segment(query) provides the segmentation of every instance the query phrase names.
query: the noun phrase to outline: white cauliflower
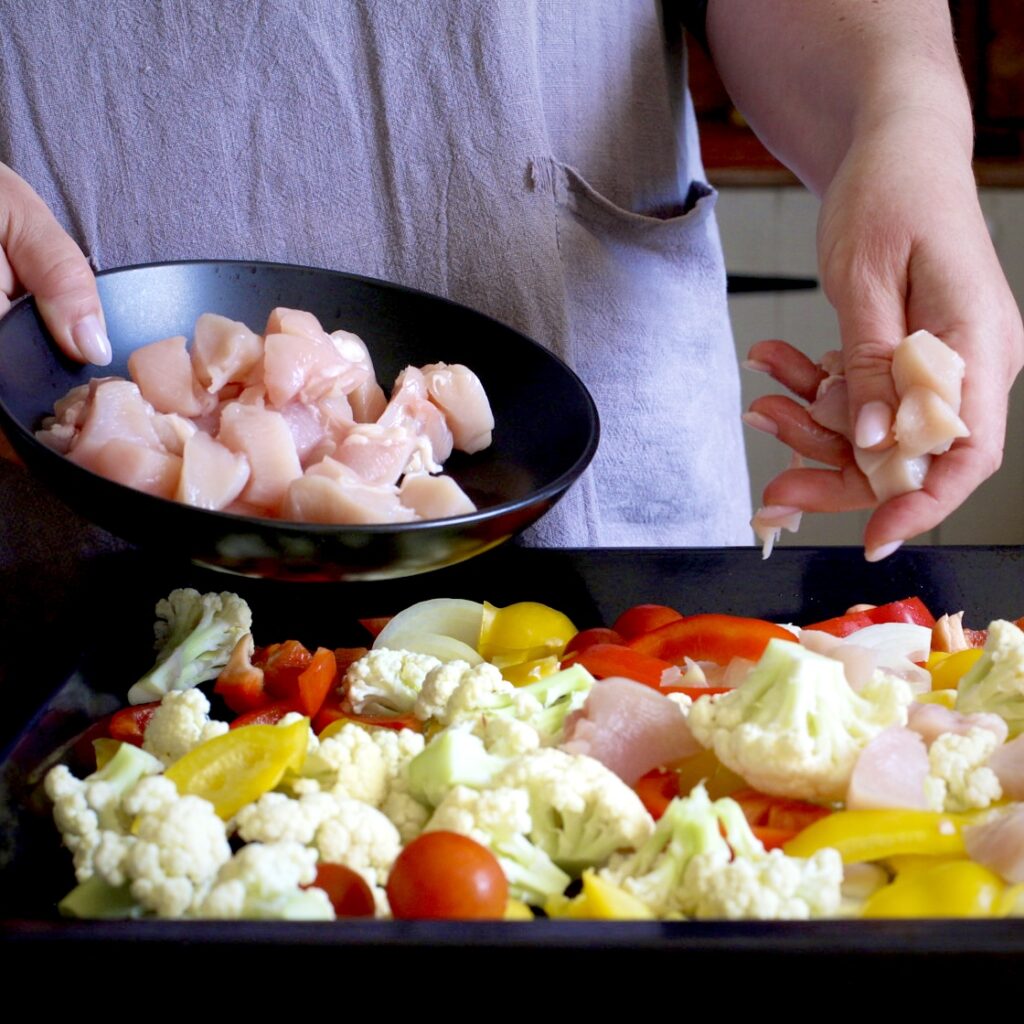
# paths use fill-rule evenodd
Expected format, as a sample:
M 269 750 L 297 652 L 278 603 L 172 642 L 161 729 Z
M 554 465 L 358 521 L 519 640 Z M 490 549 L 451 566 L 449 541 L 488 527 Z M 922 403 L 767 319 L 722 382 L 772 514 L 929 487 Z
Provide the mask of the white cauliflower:
M 362 874 L 371 885 L 384 886 L 394 861 L 401 850 L 402 845 L 398 830 L 382 812 L 362 802 L 341 798 L 336 813 L 324 821 L 316 832 L 315 844 L 322 861 L 344 865 Z
M 529 795 L 532 824 L 530 838 L 560 866 L 574 874 L 586 867 L 601 864 L 616 850 L 639 847 L 650 835 L 655 824 L 637 794 L 616 775 L 597 760 L 584 755 L 574 755 L 552 748 L 545 748 L 516 758 L 494 776 L 491 785 L 525 790 Z
M 505 874 L 513 898 L 541 905 L 550 897 L 561 894 L 571 880 L 548 856 L 543 850 L 528 838 L 532 828 L 528 794 L 521 789 L 499 788 L 481 791 L 464 786 L 455 786 L 447 794 L 430 819 L 424 831 L 452 831 L 469 837 L 494 852 Z
M 701 697 L 693 705 L 688 716 L 689 726 L 700 744 L 712 748 L 720 761 L 762 792 L 823 802 L 843 799 L 857 756 L 871 738 L 889 726 L 905 724 L 913 692 L 905 681 L 879 673 L 857 693 L 847 684 L 842 663 L 812 652 L 796 643 L 772 639 L 761 659 L 739 687 L 721 696 Z
M 673 799 L 650 838 L 636 853 L 615 855 L 599 874 L 648 905 L 660 917 L 742 918 L 753 917 L 762 919 L 801 918 L 835 915 L 840 908 L 843 871 L 838 851 L 826 849 L 807 860 L 788 858 L 778 850 L 768 854 L 752 832 L 738 804 L 727 798 L 712 802 L 701 784 L 688 797 Z
M 161 775 L 142 779 L 124 798 L 124 811 L 134 819 L 133 834 L 135 841 L 125 847 L 118 875 L 129 881 L 131 894 L 138 903 L 162 917 L 184 917 L 199 905 L 220 869 L 231 857 L 225 826 L 210 802 L 196 796 L 181 796 L 173 782 Z
M 481 738 L 487 751 L 499 757 L 510 758 L 537 750 L 541 747 L 541 736 L 534 727 L 517 719 L 498 716 L 487 716 L 478 720 L 474 728 L 474 733 Z
M 486 662 L 473 666 L 460 659 L 438 666 L 427 675 L 413 709 L 415 716 L 421 720 L 434 719 L 444 725 L 450 725 L 469 719 L 475 719 L 480 713 L 481 706 L 485 706 L 497 695 L 513 695 L 515 688 L 505 680 L 497 667 Z
M 121 802 L 126 792 L 142 778 L 162 771 L 163 765 L 158 759 L 130 744 L 122 744 L 114 756 L 103 768 L 79 781 L 65 765 L 54 766 L 46 776 L 44 789 L 54 804 L 54 819 L 65 846 L 72 852 L 76 876 L 79 882 L 87 881 L 94 874 L 94 857 L 106 834 L 118 837 L 128 834 L 132 822 L 122 811 Z M 110 856 L 108 842 L 107 863 Z
M 408 767 L 412 760 L 423 751 L 425 743 L 423 735 L 410 729 L 395 730 L 374 729 L 370 735 L 381 751 L 384 758 L 387 775 L 387 793 L 380 805 L 380 810 L 397 828 L 404 845 L 420 834 L 429 817 L 430 809 L 414 798 L 409 790 L 408 777 Z
M 333 920 L 335 916 L 331 902 L 326 893 L 318 888 L 303 888 L 315 881 L 317 856 L 315 850 L 295 842 L 286 841 L 270 844 L 253 843 L 242 848 L 221 867 L 211 888 L 196 911 L 195 916 L 219 919 Z
M 966 714 L 978 712 L 989 712 L 997 714 L 1007 722 L 1011 739 L 1024 731 L 1024 632 L 1013 623 L 997 619 L 990 624 L 982 656 L 961 679 L 957 688 L 956 710 Z
M 283 841 L 297 842 L 306 845 L 312 844 L 319 828 L 330 817 L 338 812 L 340 798 L 329 792 L 318 791 L 293 799 L 281 792 L 270 792 L 263 795 L 256 801 L 244 807 L 234 818 L 240 838 L 247 842 L 275 843 Z
M 209 719 L 210 705 L 208 699 L 201 690 L 193 688 L 185 691 L 172 690 L 161 698 L 160 707 L 156 709 L 147 724 L 144 736 L 143 749 L 157 757 L 167 766 L 207 740 L 228 732 L 230 723 Z
M 288 712 L 276 723 L 278 727 L 284 728 L 309 717 L 298 712 Z M 319 746 L 319 740 L 315 732 L 310 727 L 307 745 L 307 755 L 315 752 Z
M 966 734 L 944 733 L 934 740 L 929 749 L 929 775 L 925 781 L 925 793 L 932 810 L 956 813 L 985 808 L 1002 797 L 1001 785 L 994 771 L 987 766 L 987 761 L 999 744 L 999 739 L 992 730 L 973 726 Z
M 355 723 L 346 723 L 340 730 L 319 743 L 318 748 L 306 757 L 300 778 L 288 782 L 294 792 L 302 794 L 319 790 L 331 792 L 377 806 L 383 801 L 388 789 L 388 766 L 381 748 L 368 731 Z
M 372 650 L 349 666 L 345 678 L 348 701 L 356 713 L 370 715 L 392 715 L 409 713 L 415 704 L 427 674 L 441 665 L 440 660 L 432 656 L 409 651 L 382 648 Z

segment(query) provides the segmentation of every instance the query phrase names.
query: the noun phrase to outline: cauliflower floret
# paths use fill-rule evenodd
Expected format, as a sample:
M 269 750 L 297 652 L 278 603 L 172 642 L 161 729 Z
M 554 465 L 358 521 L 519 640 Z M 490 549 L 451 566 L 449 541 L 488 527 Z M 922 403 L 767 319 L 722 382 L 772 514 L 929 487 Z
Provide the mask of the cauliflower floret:
M 132 821 L 122 812 L 121 803 L 124 794 L 142 778 L 162 771 L 163 765 L 157 758 L 130 744 L 122 744 L 114 756 L 103 768 L 81 780 L 77 779 L 66 766 L 58 765 L 51 769 L 45 780 L 45 791 L 54 804 L 54 819 L 65 846 L 73 853 L 76 876 L 79 882 L 87 881 L 94 874 L 94 857 L 107 832 L 119 837 L 128 833 Z
M 397 828 L 404 845 L 420 834 L 430 815 L 430 810 L 412 796 L 409 790 L 408 777 L 408 767 L 412 760 L 424 750 L 425 742 L 423 735 L 410 729 L 395 730 L 375 729 L 370 735 L 381 751 L 385 761 L 388 783 L 387 793 L 379 809 Z
M 384 799 L 388 786 L 387 763 L 381 749 L 367 730 L 354 723 L 347 723 L 340 730 L 321 742 L 316 750 L 307 756 L 300 777 L 289 783 L 294 792 L 303 794 L 323 790 L 378 806 Z
M 283 841 L 292 841 L 307 845 L 311 844 L 320 825 L 330 817 L 338 812 L 340 798 L 329 792 L 316 792 L 304 795 L 297 799 L 291 799 L 285 793 L 269 792 L 240 810 L 235 818 L 239 836 L 246 842 L 276 843 Z
M 473 732 L 482 739 L 487 751 L 499 757 L 510 758 L 529 753 L 539 749 L 541 745 L 541 737 L 537 730 L 527 723 L 517 719 L 498 716 L 487 716 L 478 720 Z
M 422 720 L 433 718 L 445 726 L 468 719 L 475 719 L 495 696 L 511 696 L 516 689 L 505 680 L 497 667 L 486 662 L 472 667 L 468 662 L 457 660 L 439 666 L 427 675 L 413 710 L 415 715 Z
M 843 799 L 858 754 L 872 737 L 891 725 L 904 725 L 913 692 L 905 681 L 879 673 L 857 693 L 847 684 L 842 664 L 792 643 L 773 639 L 742 685 L 722 696 L 698 698 L 687 716 L 691 730 L 700 743 L 713 748 L 718 759 L 759 790 L 771 794 L 827 802 Z
M 925 783 L 925 790 L 929 805 L 933 810 L 957 813 L 987 807 L 1002 797 L 1001 785 L 995 772 L 985 764 L 999 744 L 998 738 L 990 729 L 973 727 L 966 734 L 944 733 L 934 740 L 928 752 L 930 771 Z
M 315 844 L 322 861 L 344 865 L 363 874 L 371 885 L 383 886 L 402 845 L 398 830 L 385 815 L 371 806 L 356 800 L 339 799 L 336 812 L 322 823 L 316 833 Z
M 167 767 L 203 742 L 225 733 L 229 730 L 229 723 L 209 719 L 210 705 L 208 699 L 200 690 L 194 688 L 182 691 L 172 690 L 161 698 L 160 707 L 155 710 L 145 729 L 143 749 L 159 758 Z
M 695 855 L 687 866 L 684 882 L 684 899 L 693 916 L 699 919 L 764 920 L 805 919 L 834 916 L 839 912 L 843 871 L 842 858 L 836 850 L 825 847 L 806 860 L 788 857 L 779 850 L 773 850 L 761 859 L 738 857 L 723 865 L 716 857 L 703 854 Z
M 655 824 L 637 794 L 603 764 L 585 755 L 573 755 L 557 749 L 546 748 L 516 758 L 495 776 L 492 785 L 526 790 L 529 794 L 532 823 L 530 838 L 560 866 L 575 874 L 584 868 L 602 863 L 616 850 L 638 847 L 650 836 Z
M 839 910 L 843 873 L 840 855 L 832 849 L 820 851 L 807 861 L 787 857 L 778 850 L 769 855 L 752 832 L 737 802 L 726 798 L 711 802 L 702 783 L 688 797 L 672 800 L 650 838 L 635 854 L 614 856 L 599 874 L 648 905 L 659 917 L 753 917 L 767 918 L 822 916 L 834 914 Z
M 398 831 L 403 844 L 408 844 L 422 832 L 430 816 L 430 810 L 412 796 L 404 784 L 400 786 L 393 784 L 379 809 L 392 823 Z
M 199 905 L 220 869 L 232 856 L 224 824 L 209 801 L 193 795 L 181 796 L 173 782 L 162 776 L 153 776 L 140 781 L 124 798 L 124 810 L 135 818 L 133 830 L 136 841 L 126 848 L 120 868 L 121 875 L 130 882 L 130 892 L 138 903 L 162 917 L 183 917 Z
M 392 715 L 409 713 L 415 704 L 427 674 L 441 665 L 440 660 L 432 656 L 409 651 L 382 648 L 372 650 L 349 666 L 345 678 L 348 700 L 355 713 L 371 715 Z
M 492 851 L 498 859 L 509 883 L 509 891 L 513 898 L 542 905 L 548 898 L 562 893 L 571 880 L 528 836 L 532 828 L 528 794 L 521 789 L 501 788 L 479 791 L 464 786 L 456 786 L 447 793 L 423 831 L 452 831 L 468 836 Z
M 328 894 L 317 888 L 303 888 L 315 881 L 317 856 L 315 850 L 294 842 L 285 841 L 271 844 L 253 843 L 242 848 L 221 867 L 211 888 L 198 908 L 195 916 L 222 919 L 334 920 L 335 916 Z
M 1003 620 L 996 620 L 989 625 L 987 638 L 982 656 L 977 662 L 961 679 L 957 688 L 956 710 L 963 713 L 988 712 L 997 714 L 1007 722 L 1011 739 L 1024 731 L 1024 632 L 1013 623 Z
M 160 699 L 169 690 L 185 690 L 215 678 L 228 661 L 239 640 L 251 629 L 252 615 L 246 602 L 230 592 L 201 594 L 191 589 L 177 589 L 156 604 L 157 621 L 154 628 L 158 655 L 154 667 L 130 688 L 128 695 L 129 703 L 138 704 Z

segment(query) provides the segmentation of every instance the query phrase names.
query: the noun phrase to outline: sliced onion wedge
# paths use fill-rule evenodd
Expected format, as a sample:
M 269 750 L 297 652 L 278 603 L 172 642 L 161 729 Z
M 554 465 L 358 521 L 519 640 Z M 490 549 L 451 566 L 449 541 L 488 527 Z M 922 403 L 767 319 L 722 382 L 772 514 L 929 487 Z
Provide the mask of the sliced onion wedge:
M 477 650 L 484 608 L 482 604 L 462 599 L 437 598 L 419 602 L 405 609 L 394 616 L 372 643 L 374 649 L 385 648 L 410 650 L 433 655 L 444 661 L 460 659 L 476 665 L 483 660 Z

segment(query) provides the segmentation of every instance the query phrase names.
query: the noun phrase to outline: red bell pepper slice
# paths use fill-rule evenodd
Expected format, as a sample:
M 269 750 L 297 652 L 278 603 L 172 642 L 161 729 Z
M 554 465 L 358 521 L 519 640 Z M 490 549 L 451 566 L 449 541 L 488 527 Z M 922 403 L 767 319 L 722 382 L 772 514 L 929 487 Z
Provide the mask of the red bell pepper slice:
M 574 660 L 585 668 L 598 679 L 619 676 L 628 678 L 660 690 L 664 673 L 674 667 L 671 663 L 622 645 L 599 643 L 588 647 L 576 654 Z
M 695 661 L 710 661 L 724 666 L 737 656 L 754 662 L 759 660 L 770 639 L 796 642 L 794 635 L 782 626 L 763 620 L 720 614 L 700 614 L 679 619 L 630 641 L 630 647 L 635 651 L 681 666 L 687 656 Z
M 301 712 L 311 718 L 318 713 L 328 694 L 337 681 L 337 665 L 334 652 L 325 648 L 318 648 L 309 665 L 297 678 L 297 702 Z
M 231 730 L 251 725 L 276 725 L 288 714 L 292 712 L 301 711 L 292 701 L 277 701 L 249 711 L 235 718 L 230 725 Z
M 298 677 L 309 667 L 313 656 L 302 644 L 295 640 L 288 640 L 279 644 L 275 644 L 257 651 L 253 658 L 253 664 L 262 667 L 264 672 L 264 688 L 270 696 L 279 700 L 296 700 L 298 693 Z
M 145 730 L 154 713 L 160 706 L 160 701 L 148 703 L 126 707 L 116 712 L 111 716 L 108 727 L 108 734 L 110 738 L 142 747 Z
M 677 772 L 667 769 L 654 769 L 639 779 L 633 787 L 644 806 L 655 820 L 659 820 L 673 799 L 680 795 L 680 778 Z
M 564 651 L 562 661 L 564 668 L 574 660 L 572 655 L 577 654 L 590 647 L 597 644 L 607 644 L 624 645 L 624 638 L 614 630 L 600 627 L 581 631 L 571 638 Z
M 768 850 L 783 845 L 812 823 L 832 813 L 829 808 L 797 799 L 773 796 L 749 787 L 731 792 L 729 796 L 739 804 L 754 832 Z
M 808 629 L 826 632 L 837 637 L 844 637 L 870 625 L 895 622 L 904 622 L 932 628 L 935 624 L 934 616 L 919 598 L 912 597 L 862 611 L 854 612 L 803 627 Z
M 641 604 L 624 611 L 616 620 L 612 628 L 628 641 L 684 617 L 678 611 L 667 606 L 655 604 Z
M 376 638 L 385 627 L 391 620 L 392 616 L 364 618 L 358 620 L 361 625 L 369 632 L 372 637 Z
M 313 720 L 313 731 L 318 735 L 330 725 L 339 720 L 343 720 L 374 727 L 386 728 L 394 730 L 409 729 L 422 733 L 423 723 L 413 715 L 383 716 L 359 715 L 343 707 L 344 696 L 336 692 L 329 695 Z

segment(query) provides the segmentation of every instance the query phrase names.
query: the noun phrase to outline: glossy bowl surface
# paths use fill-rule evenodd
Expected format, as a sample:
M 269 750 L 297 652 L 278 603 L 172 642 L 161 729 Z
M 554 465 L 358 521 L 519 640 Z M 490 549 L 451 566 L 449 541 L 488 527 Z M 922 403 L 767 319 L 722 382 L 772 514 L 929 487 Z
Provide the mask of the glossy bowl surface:
M 193 261 L 120 268 L 97 275 L 114 355 L 110 368 L 83 367 L 58 354 L 30 296 L 16 303 L 0 322 L 0 425 L 28 467 L 73 509 L 101 527 L 140 545 L 181 551 L 200 564 L 240 575 L 299 580 L 383 579 L 417 574 L 457 563 L 500 544 L 533 523 L 553 505 L 584 470 L 596 451 L 599 429 L 596 407 L 579 378 L 560 360 L 528 337 L 482 314 L 439 297 L 376 280 L 326 270 L 269 263 Z M 455 452 L 445 467 L 479 507 L 472 515 L 395 525 L 345 526 L 295 523 L 205 511 L 138 492 L 84 470 L 39 443 L 32 434 L 60 396 L 93 376 L 127 375 L 127 359 L 133 348 L 179 333 L 191 338 L 195 321 L 202 312 L 216 312 L 260 330 L 275 305 L 308 310 L 317 315 L 328 331 L 343 328 L 361 336 L 371 352 L 377 376 L 386 390 L 403 367 L 436 362 L 465 363 L 479 375 L 490 398 L 496 422 L 492 447 L 471 456 Z

